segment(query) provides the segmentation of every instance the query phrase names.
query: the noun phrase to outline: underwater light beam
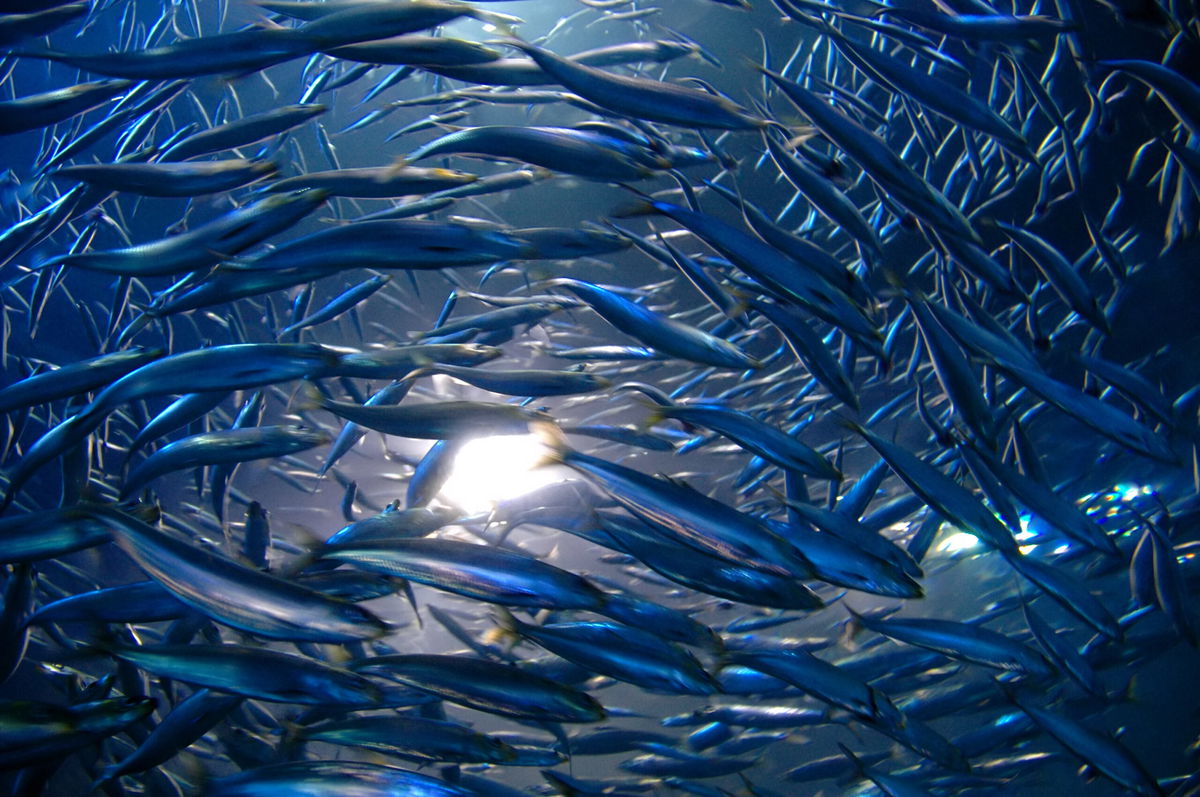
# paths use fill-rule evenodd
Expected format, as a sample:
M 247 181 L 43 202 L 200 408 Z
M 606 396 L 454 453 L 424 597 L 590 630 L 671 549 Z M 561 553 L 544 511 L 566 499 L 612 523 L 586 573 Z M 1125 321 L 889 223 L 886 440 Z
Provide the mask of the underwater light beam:
M 568 474 L 561 468 L 544 465 L 548 449 L 540 439 L 533 435 L 501 435 L 473 439 L 463 444 L 457 454 L 450 474 L 439 492 L 440 499 L 468 512 L 481 512 L 489 510 L 499 501 L 526 494 L 549 484 L 567 480 Z

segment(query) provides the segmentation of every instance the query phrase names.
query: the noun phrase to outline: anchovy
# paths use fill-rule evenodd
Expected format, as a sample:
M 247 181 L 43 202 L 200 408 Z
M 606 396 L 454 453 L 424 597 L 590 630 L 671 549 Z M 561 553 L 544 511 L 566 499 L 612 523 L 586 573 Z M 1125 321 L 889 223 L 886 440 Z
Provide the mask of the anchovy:
M 1088 765 L 1124 788 L 1141 795 L 1161 795 L 1166 794 L 1156 781 L 1124 746 L 1104 733 L 1096 731 L 1035 704 L 1028 699 L 1013 695 L 1012 700 L 1041 728 Z
M 182 234 L 122 249 L 64 255 L 46 262 L 43 267 L 60 265 L 133 277 L 169 275 L 202 269 L 216 264 L 293 225 L 325 202 L 327 193 L 319 191 L 295 191 L 289 194 L 268 197 L 235 210 Z
M 384 434 L 423 439 L 443 439 L 464 436 L 511 434 L 526 434 L 536 428 L 553 423 L 552 417 L 543 412 L 507 404 L 465 401 L 439 402 L 394 407 L 384 406 L 366 406 L 329 399 L 311 386 L 306 388 L 306 395 L 303 406 L 324 409 L 344 419 Z
M 276 337 L 280 338 L 298 330 L 318 325 L 334 319 L 358 305 L 388 284 L 393 278 L 389 275 L 377 275 L 369 279 L 351 287 L 319 309 L 279 330 Z
M 437 695 L 446 701 L 505 717 L 550 722 L 594 722 L 606 717 L 604 708 L 586 693 L 565 686 L 555 681 L 513 666 L 459 656 L 426 654 L 378 655 L 352 663 L 353 670 L 361 672 L 384 675 L 406 685 Z
M 487 63 L 499 59 L 501 55 L 499 51 L 483 44 L 450 37 L 408 34 L 336 47 L 326 50 L 327 54 L 341 59 L 372 64 L 399 64 L 453 66 Z
M 396 576 L 482 601 L 535 608 L 604 610 L 608 596 L 584 578 L 526 555 L 492 547 L 444 539 L 387 538 L 371 540 L 349 540 L 326 546 L 317 554 L 324 560 L 348 563 L 362 569 Z
M 335 463 L 365 436 L 367 430 L 354 422 L 346 423 L 332 444 L 330 450 L 318 471 L 318 476 L 324 476 Z M 390 405 L 399 403 L 413 386 L 414 380 L 409 379 L 394 382 L 378 391 L 367 400 L 364 406 Z
M 175 538 L 117 510 L 96 508 L 95 512 L 108 524 L 117 543 L 145 572 L 180 600 L 219 622 L 269 638 L 337 642 L 379 638 L 391 628 L 372 613 L 352 603 L 331 599 L 318 592 L 243 565 Z
M 647 200 L 623 211 L 622 215 L 662 214 L 686 227 L 776 296 L 802 305 L 823 320 L 842 328 L 866 345 L 878 348 L 879 333 L 860 308 L 842 291 L 829 283 L 821 276 L 801 267 L 784 254 L 756 238 L 712 216 L 658 200 Z
M 479 180 L 478 176 L 450 169 L 417 167 L 401 165 L 392 166 L 310 172 L 272 182 L 265 190 L 272 192 L 284 192 L 302 189 L 320 189 L 334 196 L 365 198 L 382 198 L 432 193 L 471 184 Z
M 601 512 L 596 515 L 604 532 L 615 548 L 628 552 L 647 567 L 676 583 L 704 593 L 749 604 L 785 609 L 811 610 L 823 607 L 823 600 L 797 579 L 746 566 L 738 566 L 724 558 L 680 544 L 668 544 L 651 527 Z
M 374 715 L 353 717 L 302 727 L 295 732 L 294 739 L 302 742 L 315 741 L 361 748 L 424 764 L 442 761 L 450 762 L 506 764 L 516 761 L 518 751 L 499 738 L 476 732 L 456 723 L 417 717 Z
M 217 693 L 207 689 L 199 689 L 174 707 L 135 750 L 126 757 L 104 769 L 93 785 L 93 789 L 122 775 L 146 771 L 164 763 L 176 754 L 196 741 L 234 711 L 243 701 L 243 697 Z
M 355 267 L 413 269 L 433 269 L 484 264 L 507 258 L 522 256 L 530 251 L 528 244 L 499 231 L 478 230 L 466 225 L 428 220 L 402 219 L 364 222 L 329 229 L 285 243 L 270 252 L 248 261 L 229 266 L 231 270 L 243 273 L 278 270 L 303 272 L 302 282 Z M 325 193 L 319 189 L 312 189 L 319 194 Z
M 206 154 L 249 145 L 283 133 L 326 112 L 328 106 L 311 103 L 307 104 L 278 107 L 263 113 L 247 116 L 197 132 L 171 145 L 163 154 L 161 161 L 181 161 Z
M 739 130 L 761 128 L 765 122 L 750 115 L 743 109 L 725 98 L 700 90 L 644 78 L 617 75 L 558 56 L 545 49 L 511 38 L 507 43 L 523 51 L 544 71 L 569 90 L 598 105 L 622 115 L 647 121 L 691 127 Z
M 361 797 L 385 797 L 402 793 L 414 797 L 476 797 L 478 792 L 425 775 L 395 767 L 364 762 L 311 760 L 295 762 L 277 763 L 250 769 L 212 781 L 205 790 L 209 797 L 251 797 L 262 794 L 304 793 L 312 797 L 334 797 L 351 794 Z
M 103 386 L 148 363 L 163 356 L 163 349 L 134 348 L 67 364 L 53 370 L 43 372 L 12 383 L 0 390 L 0 412 L 9 412 L 15 409 L 43 404 L 90 391 Z
M 49 50 L 29 50 L 19 52 L 24 57 L 46 60 L 98 74 L 120 78 L 147 79 L 191 78 L 205 75 L 252 72 L 310 54 L 316 46 L 311 39 L 294 30 L 253 28 L 232 32 L 203 36 L 149 49 L 111 53 L 78 54 Z
M 0 700 L 0 770 L 14 770 L 60 760 L 79 749 L 94 744 L 125 729 L 150 715 L 155 710 L 155 699 L 147 697 L 123 697 L 88 701 L 66 707 L 45 703 L 20 700 Z
M 290 425 L 222 430 L 191 436 L 166 445 L 141 462 L 129 472 L 122 487 L 122 498 L 127 497 L 162 475 L 187 468 L 246 462 L 259 459 L 275 458 L 330 443 L 333 437 L 326 432 Z
M 265 701 L 319 706 L 324 705 L 369 708 L 381 700 L 381 690 L 369 680 L 350 671 L 318 662 L 306 657 L 264 649 L 234 645 L 170 644 L 150 646 L 112 646 L 107 650 L 115 657 L 161 676 L 222 692 Z
M 27 624 L 31 626 L 87 621 L 111 623 L 145 623 L 179 619 L 192 611 L 189 606 L 176 598 L 156 581 L 151 580 L 75 594 L 43 605 L 27 619 Z
M 1002 551 L 1008 564 L 1021 575 L 1070 612 L 1105 637 L 1116 640 L 1121 638 L 1122 633 L 1117 621 L 1101 601 L 1094 596 L 1081 584 L 1061 569 L 1037 560 Z
M 76 3 L 55 4 L 58 6 L 31 10 L 27 13 L 6 13 L 0 20 L 0 45 L 7 45 L 26 38 L 44 35 L 64 26 L 73 20 L 87 13 L 89 9 L 88 3 Z M 10 12 L 17 11 L 10 8 Z
M 557 460 L 593 480 L 632 513 L 677 543 L 721 559 L 779 576 L 804 577 L 811 575 L 811 567 L 797 550 L 753 518 L 695 490 L 672 481 L 648 476 L 632 469 L 563 447 L 556 454 Z
M 851 423 L 851 427 L 859 434 L 884 458 L 895 473 L 928 505 L 944 517 L 962 528 L 979 535 L 983 541 L 1001 551 L 1015 551 L 1017 546 L 1010 531 L 968 490 L 940 471 L 897 444 L 889 442 L 860 426 Z
M 271 161 L 251 160 L 235 158 L 209 162 L 144 164 L 140 163 L 83 164 L 64 167 L 54 171 L 51 176 L 56 179 L 73 180 L 114 191 L 161 197 L 189 197 L 232 190 L 272 176 L 277 173 L 279 166 Z
M 768 69 L 760 70 L 827 136 L 842 150 L 855 159 L 872 180 L 907 209 L 947 234 L 978 243 L 979 237 L 964 214 L 942 194 L 908 166 L 896 153 L 874 134 L 811 92 L 779 74 Z
M 689 425 L 703 426 L 728 437 L 742 447 L 772 462 L 782 468 L 790 468 L 813 477 L 841 481 L 842 475 L 828 460 L 813 449 L 775 427 L 758 420 L 746 414 L 717 405 L 701 403 L 683 405 L 671 402 L 656 391 L 647 391 L 642 386 L 627 383 L 618 389 L 634 389 L 649 395 L 654 403 L 648 421 L 651 425 L 667 417 Z
M 924 618 L 892 618 L 885 620 L 869 619 L 851 611 L 855 622 L 870 630 L 898 641 L 927 648 L 951 657 L 1037 677 L 1048 677 L 1053 673 L 1044 658 L 1036 651 L 997 632 L 979 626 L 952 621 Z
M 18 99 L 0 102 L 0 135 L 11 135 L 52 125 L 88 111 L 101 105 L 130 88 L 134 84 L 124 80 L 105 80 L 88 83 L 84 83 L 39 94 L 26 96 Z
M 521 622 L 501 607 L 498 617 L 503 629 L 590 670 L 633 684 L 649 691 L 670 694 L 709 695 L 720 687 L 691 654 L 651 632 L 608 623 L 557 623 L 538 626 Z
M 571 395 L 594 392 L 608 387 L 612 382 L 603 377 L 578 371 L 557 371 L 526 369 L 508 370 L 489 370 L 442 364 L 427 367 L 430 373 L 444 374 L 490 392 L 508 395 L 540 397 L 559 395 Z
M 734 345 L 699 329 L 659 314 L 632 302 L 605 288 L 579 280 L 558 277 L 545 284 L 564 287 L 577 295 L 613 326 L 657 350 L 683 359 L 724 368 L 759 368 L 761 364 Z
M 404 160 L 412 162 L 439 155 L 453 154 L 491 157 L 519 161 L 536 166 L 598 180 L 636 180 L 652 176 L 656 170 L 644 163 L 645 157 L 653 157 L 639 147 L 609 136 L 566 128 L 534 126 L 526 127 L 492 125 L 466 128 L 441 136 L 411 152 Z M 665 159 L 655 159 L 658 168 L 666 168 L 671 164 Z

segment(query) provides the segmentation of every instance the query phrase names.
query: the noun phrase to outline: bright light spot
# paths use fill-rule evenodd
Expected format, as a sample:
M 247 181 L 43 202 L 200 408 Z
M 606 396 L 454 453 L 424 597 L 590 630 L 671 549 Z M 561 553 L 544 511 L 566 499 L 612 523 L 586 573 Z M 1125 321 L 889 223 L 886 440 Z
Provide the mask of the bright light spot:
M 552 466 L 540 466 L 545 461 L 548 448 L 534 435 L 507 435 L 473 439 L 463 444 L 456 457 L 453 468 L 439 494 L 442 500 L 471 513 L 488 511 L 499 501 L 528 493 L 549 484 L 566 480 L 567 476 L 563 468 Z
M 1026 545 L 1022 546 L 1019 546 L 1018 550 L 1021 555 L 1027 555 L 1031 552 L 1036 549 L 1037 545 Z
M 1114 488 L 1120 495 L 1120 500 L 1127 502 L 1132 501 L 1139 497 L 1142 493 L 1142 489 L 1138 486 L 1123 485 L 1119 485 Z
M 1053 549 L 1053 554 L 1062 554 L 1067 552 L 1070 548 L 1069 544 L 1062 544 Z
M 484 23 L 481 27 L 484 32 L 491 33 L 496 32 L 497 30 L 496 26 L 490 23 Z
M 937 550 L 941 552 L 954 553 L 975 548 L 980 544 L 978 539 L 973 535 L 963 532 L 956 532 L 949 535 L 938 544 Z

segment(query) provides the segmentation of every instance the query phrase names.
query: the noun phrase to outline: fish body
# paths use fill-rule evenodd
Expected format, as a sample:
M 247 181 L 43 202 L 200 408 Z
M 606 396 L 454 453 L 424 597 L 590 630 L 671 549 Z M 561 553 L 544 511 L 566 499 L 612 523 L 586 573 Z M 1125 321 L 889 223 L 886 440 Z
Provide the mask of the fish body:
M 501 613 L 501 623 L 512 632 L 590 670 L 634 684 L 649 691 L 670 694 L 712 694 L 719 686 L 691 654 L 650 632 L 609 623 L 558 623 L 539 626 L 520 622 L 510 614 Z
M 517 752 L 501 739 L 476 732 L 456 723 L 399 715 L 371 715 L 331 721 L 299 728 L 296 735 L 299 740 L 323 742 L 366 749 L 421 763 L 449 762 L 506 764 L 516 760 Z
M 74 180 L 110 190 L 159 197 L 189 197 L 232 190 L 272 176 L 278 171 L 278 166 L 272 162 L 234 158 L 209 162 L 121 163 L 68 166 L 55 170 L 54 179 Z
M 381 692 L 372 682 L 347 670 L 326 665 L 298 655 L 234 645 L 211 645 L 191 644 L 111 648 L 112 655 L 155 674 L 225 693 L 266 701 L 307 705 L 353 706 L 363 708 L 374 706 L 380 700 Z
M 636 180 L 651 176 L 654 170 L 630 154 L 631 144 L 608 136 L 565 128 L 532 126 L 526 127 L 493 125 L 467 128 L 448 133 L 414 150 L 405 159 L 410 162 L 440 155 L 454 154 L 514 160 L 595 180 Z M 661 167 L 667 166 L 669 162 L 662 160 Z
M 394 166 L 333 170 L 307 173 L 274 181 L 266 189 L 272 192 L 284 192 L 302 189 L 320 189 L 334 196 L 365 198 L 382 198 L 431 193 L 474 183 L 479 179 L 476 175 L 449 169 L 406 166 Z
M 415 797 L 476 797 L 478 792 L 425 775 L 396 767 L 364 762 L 311 760 L 296 762 L 277 763 L 251 769 L 215 780 L 205 790 L 206 797 L 265 797 L 269 795 L 293 795 L 297 797 L 333 797 L 352 794 L 356 797 L 388 797 L 399 794 Z
M 600 610 L 605 604 L 606 596 L 588 581 L 579 576 L 528 556 L 501 549 L 450 540 L 430 539 L 393 538 L 384 540 L 339 543 L 325 548 L 321 555 L 325 560 L 349 563 L 359 568 L 396 576 L 476 599 L 499 604 L 532 608 L 578 609 Z
M 35 95 L 31 95 L 12 100 L 0 102 L 0 135 L 12 135 L 55 124 L 97 107 L 130 88 L 132 84 L 124 80 L 103 80 L 89 83 L 84 83 Z
M 459 656 L 424 654 L 402 654 L 373 657 L 353 664 L 356 671 L 382 674 L 407 685 L 435 694 L 450 702 L 505 717 L 551 722 L 595 722 L 606 716 L 603 707 L 587 694 L 513 666 Z
M 149 575 L 181 601 L 218 621 L 249 632 L 275 639 L 341 642 L 377 638 L 388 632 L 389 626 L 372 613 L 354 604 L 334 599 L 276 576 L 246 567 L 222 556 L 188 544 L 119 511 L 106 509 L 98 512 L 108 524 L 118 545 Z
M 811 575 L 811 568 L 798 551 L 753 518 L 690 488 L 665 479 L 654 478 L 618 464 L 567 449 L 559 455 L 563 464 L 582 473 L 602 487 L 620 504 L 653 527 L 670 534 L 673 541 L 716 557 L 781 576 L 806 577 Z
M 757 368 L 760 363 L 727 341 L 693 327 L 655 313 L 600 286 L 568 278 L 558 278 L 551 283 L 566 288 L 577 295 L 613 326 L 657 350 L 683 359 L 724 368 Z
M 170 275 L 207 268 L 218 263 L 291 226 L 323 204 L 327 196 L 323 191 L 300 191 L 269 197 L 239 208 L 185 233 L 122 249 L 64 255 L 46 265 L 59 265 L 133 277 Z
M 247 116 L 191 134 L 167 148 L 162 157 L 162 161 L 181 161 L 211 153 L 252 144 L 281 133 L 310 120 L 326 112 L 327 106 L 315 103 L 277 107 L 265 112 Z

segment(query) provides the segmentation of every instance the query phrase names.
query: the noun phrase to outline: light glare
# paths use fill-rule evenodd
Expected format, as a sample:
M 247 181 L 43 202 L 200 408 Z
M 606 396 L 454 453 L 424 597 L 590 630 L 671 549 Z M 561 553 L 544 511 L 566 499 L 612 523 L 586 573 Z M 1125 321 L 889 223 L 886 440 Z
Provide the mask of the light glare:
M 956 532 L 949 535 L 937 546 L 937 550 L 941 552 L 952 553 L 965 550 L 969 550 L 979 545 L 979 541 L 977 537 L 968 533 L 962 532 Z
M 443 485 L 439 495 L 442 500 L 468 512 L 474 513 L 488 511 L 499 501 L 523 495 L 549 484 L 565 480 L 563 469 L 543 465 L 549 449 L 534 435 L 506 435 L 479 438 L 464 443 L 457 454 L 451 473 Z

